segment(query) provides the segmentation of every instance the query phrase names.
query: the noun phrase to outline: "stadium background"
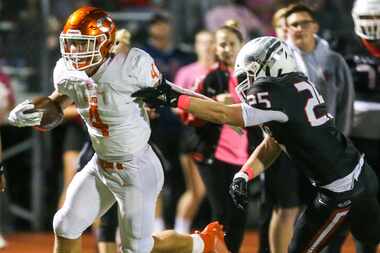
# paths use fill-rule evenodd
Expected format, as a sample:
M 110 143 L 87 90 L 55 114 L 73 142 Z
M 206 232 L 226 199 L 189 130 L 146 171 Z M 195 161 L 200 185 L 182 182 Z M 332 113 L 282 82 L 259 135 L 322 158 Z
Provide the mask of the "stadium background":
M 52 70 L 56 61 L 60 56 L 59 51 L 58 36 L 66 17 L 77 7 L 88 4 L 103 8 L 109 12 L 120 28 L 127 28 L 132 34 L 132 45 L 139 47 L 147 38 L 146 28 L 150 18 L 157 12 L 163 12 L 171 16 L 174 27 L 173 38 L 175 45 L 192 55 L 195 32 L 207 26 L 207 18 L 212 10 L 219 7 L 244 6 L 261 22 L 261 26 L 248 31 L 247 37 L 252 38 L 258 35 L 274 35 L 271 25 L 271 17 L 275 10 L 293 1 L 277 0 L 248 0 L 244 1 L 220 0 L 133 0 L 19 0 L 15 1 L 0 0 L 0 69 L 2 73 L 9 76 L 18 102 L 35 95 L 48 95 L 52 90 Z M 3 156 L 7 169 L 8 190 L 0 199 L 0 222 L 5 237 L 20 244 L 20 237 L 30 242 L 34 237 L 26 237 L 30 234 L 20 234 L 20 232 L 51 232 L 51 221 L 55 212 L 62 183 L 62 148 L 64 128 L 59 127 L 50 133 L 40 133 L 28 128 L 14 128 L 5 123 L 1 127 L 3 147 Z M 331 47 L 344 54 L 346 49 L 344 38 L 353 37 L 353 27 L 350 12 L 353 0 L 312 0 L 304 2 L 316 8 L 318 20 L 321 27 L 320 35 L 330 42 Z M 248 226 L 249 230 L 257 227 L 259 186 L 256 181 L 251 187 L 252 198 Z M 207 216 L 207 206 L 202 208 L 197 221 Z M 11 245 L 3 252 L 21 252 Z M 51 235 L 41 237 L 50 246 Z M 249 239 L 254 245 L 256 241 L 251 233 Z M 90 248 L 93 239 L 88 237 L 87 241 Z

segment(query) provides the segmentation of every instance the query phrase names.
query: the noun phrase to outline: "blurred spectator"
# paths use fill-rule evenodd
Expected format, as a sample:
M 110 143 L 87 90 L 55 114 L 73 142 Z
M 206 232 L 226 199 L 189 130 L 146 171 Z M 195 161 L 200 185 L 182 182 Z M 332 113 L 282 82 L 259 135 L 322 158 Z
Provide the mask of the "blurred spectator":
M 59 1 L 51 1 L 51 6 L 52 14 L 57 17 L 60 21 L 65 21 L 68 16 L 76 9 L 82 6 L 88 5 L 90 4 L 90 0 L 61 0 Z
M 158 108 L 157 111 L 159 117 L 151 121 L 151 126 L 152 130 L 151 141 L 159 148 L 170 165 L 165 172 L 165 185 L 163 191 L 163 213 L 166 225 L 172 227 L 174 223 L 174 219 L 177 201 L 184 189 L 183 177 L 179 157 L 179 152 L 180 136 L 183 126 L 179 119 L 170 108 Z M 175 46 L 173 42 L 173 29 L 171 19 L 168 15 L 162 13 L 158 13 L 153 15 L 148 25 L 148 33 L 147 44 L 141 48 L 152 56 L 161 72 L 166 79 L 173 81 L 176 73 L 180 67 L 193 61 L 194 57 L 193 55 Z M 161 223 L 158 220 L 157 224 Z
M 15 95 L 12 88 L 10 81 L 10 79 L 7 75 L 0 71 L 0 125 L 3 125 L 6 121 L 9 111 L 14 107 L 15 103 Z
M 170 16 L 166 14 L 160 13 L 155 13 L 151 19 L 148 25 L 148 43 L 144 46 L 144 50 L 150 54 L 155 60 L 158 67 L 163 74 L 168 80 L 173 81 L 176 73 L 180 67 L 194 60 L 194 56 L 180 48 L 176 47 L 173 42 L 173 29 Z
M 232 180 L 234 175 L 241 167 L 248 158 L 248 141 L 246 131 L 238 128 L 234 128 L 228 125 L 221 125 L 204 122 L 202 125 L 198 123 L 197 132 L 199 138 L 199 142 L 196 147 L 194 158 L 197 162 L 201 176 L 206 186 L 206 193 L 211 205 L 212 211 L 212 220 L 218 220 L 223 224 L 226 234 L 225 239 L 228 249 L 233 253 L 239 252 L 244 234 L 247 212 L 235 207 L 228 193 L 228 187 Z M 231 20 L 217 30 L 215 36 L 217 62 L 199 84 L 197 91 L 222 103 L 230 104 L 239 102 L 235 89 L 237 81 L 233 73 L 234 62 L 238 52 L 243 44 L 243 37 L 241 33 L 237 28 L 238 22 Z
M 353 79 L 348 66 L 342 56 L 330 49 L 328 43 L 324 40 L 317 36 L 319 25 L 316 20 L 314 11 L 302 4 L 296 4 L 290 6 L 285 15 L 288 33 L 287 34 L 289 44 L 293 50 L 299 69 L 308 76 L 310 81 L 314 84 L 321 94 L 326 103 L 328 112 L 334 116 L 336 128 L 347 136 L 350 134 L 352 124 L 354 93 Z M 345 230 L 341 229 L 332 242 L 326 247 L 325 252 L 336 252 L 345 238 Z M 308 191 L 303 188 L 303 192 Z
M 288 156 L 282 153 L 278 158 L 271 166 L 269 170 L 266 170 L 261 178 L 263 186 L 261 194 L 260 213 L 260 252 L 284 253 L 288 251 L 288 247 L 293 233 L 293 227 L 301 205 L 300 182 L 300 174 Z M 272 23 L 278 37 L 284 40 L 286 39 L 286 25 L 285 14 L 288 8 L 284 7 L 276 11 L 273 16 Z
M 277 4 L 276 4 L 275 0 L 244 0 L 245 4 L 265 26 L 265 34 L 268 35 L 275 35 L 273 28 L 273 26 L 268 25 L 271 23 L 273 15 L 275 12 L 277 8 Z
M 275 31 L 275 35 L 281 39 L 284 40 L 286 40 L 286 20 L 284 16 L 287 10 L 286 6 L 282 8 L 278 9 L 274 14 L 272 18 L 272 25 Z
M 14 107 L 15 103 L 15 96 L 13 90 L 11 86 L 9 77 L 5 73 L 0 72 L 0 126 L 6 123 L 7 117 L 10 110 Z M 2 192 L 2 187 L 5 186 L 5 178 L 3 174 L 5 172 L 0 172 L 0 182 L 1 180 L 0 187 L 0 214 L 4 214 L 2 213 L 5 212 L 5 198 L 5 193 Z M 4 224 L 1 223 L 6 222 L 0 217 L 0 249 L 6 247 L 6 242 L 2 235 L 2 231 Z M 2 160 L 2 153 L 1 134 L 0 136 L 0 169 L 4 168 L 3 167 Z
M 207 30 L 214 31 L 223 25 L 226 21 L 231 19 L 236 20 L 242 25 L 240 29 L 243 35 L 243 38 L 246 40 L 256 36 L 261 35 L 267 34 L 268 30 L 266 25 L 259 20 L 245 5 L 244 7 L 244 1 L 238 0 L 233 0 L 230 4 L 222 5 L 217 6 L 208 11 L 205 16 L 205 23 Z
M 195 83 L 206 74 L 207 74 L 210 68 L 215 62 L 215 55 L 214 34 L 208 31 L 204 30 L 199 32 L 195 35 L 195 51 L 197 55 L 197 61 L 190 64 L 184 66 L 179 69 L 175 78 L 175 83 L 180 86 L 186 88 L 190 89 L 194 87 Z
M 328 112 L 335 117 L 336 127 L 346 135 L 350 133 L 352 121 L 353 110 L 354 90 L 352 77 L 349 68 L 341 55 L 331 50 L 327 42 L 317 36 L 319 25 L 315 18 L 314 12 L 309 8 L 304 5 L 299 4 L 291 6 L 285 15 L 288 32 L 287 35 L 289 44 L 293 50 L 299 69 L 308 76 L 310 80 L 314 83 L 321 94 L 326 101 Z
M 196 143 L 198 142 L 198 137 L 193 126 L 184 126 L 181 136 L 182 141 L 180 147 L 180 160 L 182 167 L 186 185 L 186 190 L 181 196 L 178 202 L 174 229 L 178 232 L 189 233 L 190 231 L 193 219 L 196 214 L 205 194 L 205 186 L 199 174 L 198 168 L 192 157 Z M 196 62 L 184 66 L 178 70 L 174 83 L 185 88 L 192 89 L 197 82 L 207 74 L 210 68 L 215 62 L 215 51 L 214 36 L 211 32 L 203 30 L 197 33 L 195 37 L 195 49 L 198 59 Z
M 7 243 L 2 235 L 3 225 L 4 220 L 3 219 L 3 214 L 5 207 L 5 201 L 2 199 L 6 197 L 2 195 L 6 194 L 2 191 L 5 191 L 6 183 L 6 181 L 4 173 L 5 173 L 3 164 L 2 159 L 2 152 L 1 133 L 0 136 L 0 249 L 5 248 Z

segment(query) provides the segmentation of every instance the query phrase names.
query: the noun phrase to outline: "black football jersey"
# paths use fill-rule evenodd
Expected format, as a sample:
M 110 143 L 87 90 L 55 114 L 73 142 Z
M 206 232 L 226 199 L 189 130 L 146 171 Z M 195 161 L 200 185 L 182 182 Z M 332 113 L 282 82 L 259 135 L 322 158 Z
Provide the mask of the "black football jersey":
M 346 56 L 346 61 L 351 71 L 353 78 L 355 88 L 356 96 L 356 100 L 359 100 L 371 102 L 380 102 L 380 60 L 372 56 L 368 55 L 360 54 L 352 55 Z
M 246 103 L 255 108 L 263 110 L 263 113 L 274 111 L 280 111 L 288 116 L 288 120 L 285 122 L 270 120 L 262 124 L 263 131 L 275 138 L 295 163 L 299 169 L 302 169 L 309 177 L 314 182 L 318 185 L 325 185 L 330 183 L 351 173 L 358 161 L 360 154 L 348 139 L 335 128 L 333 118 L 328 114 L 324 100 L 318 92 L 313 84 L 309 82 L 303 74 L 299 73 L 291 73 L 278 78 L 265 77 L 257 79 L 253 85 L 245 91 Z

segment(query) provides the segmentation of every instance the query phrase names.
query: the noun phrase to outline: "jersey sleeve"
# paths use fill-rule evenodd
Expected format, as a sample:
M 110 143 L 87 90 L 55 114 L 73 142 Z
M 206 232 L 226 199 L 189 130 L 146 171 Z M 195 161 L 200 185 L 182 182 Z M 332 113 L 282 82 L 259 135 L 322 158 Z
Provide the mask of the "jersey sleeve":
M 266 83 L 262 83 L 258 84 L 254 84 L 244 95 L 245 99 L 245 103 L 242 103 L 242 111 L 244 122 L 246 127 L 252 126 L 256 126 L 270 121 L 287 122 L 289 119 L 288 115 L 286 114 L 281 102 L 281 90 L 277 89 L 272 89 L 273 85 Z
M 136 74 L 140 88 L 147 87 L 152 87 L 159 81 L 161 74 L 156 65 L 154 62 L 153 58 L 147 53 L 142 50 L 138 49 L 134 50 L 138 50 L 136 55 L 135 58 Z
M 56 63 L 53 73 L 53 81 L 55 89 L 57 90 L 58 86 L 58 84 L 64 80 L 66 75 L 66 70 L 64 61 L 61 57 Z
M 284 112 L 272 110 L 264 110 L 253 107 L 245 103 L 241 103 L 242 110 L 242 114 L 244 122 L 245 127 L 257 126 L 263 124 L 267 122 L 274 121 L 283 122 L 287 122 L 289 118 L 288 117 Z

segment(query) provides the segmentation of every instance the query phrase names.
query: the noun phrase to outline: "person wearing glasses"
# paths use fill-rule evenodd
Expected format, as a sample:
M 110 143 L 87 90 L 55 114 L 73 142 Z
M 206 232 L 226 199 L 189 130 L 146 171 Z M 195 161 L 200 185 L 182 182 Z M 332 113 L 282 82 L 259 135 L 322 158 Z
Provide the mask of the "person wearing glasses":
M 287 41 L 293 51 L 299 69 L 314 83 L 321 94 L 326 100 L 328 112 L 335 117 L 336 124 L 337 128 L 347 136 L 350 132 L 352 121 L 354 94 L 354 88 L 352 76 L 350 70 L 343 57 L 338 53 L 330 49 L 328 43 L 317 35 L 319 29 L 319 25 L 315 18 L 315 12 L 306 6 L 301 4 L 296 4 L 289 6 L 285 15 L 287 31 Z

